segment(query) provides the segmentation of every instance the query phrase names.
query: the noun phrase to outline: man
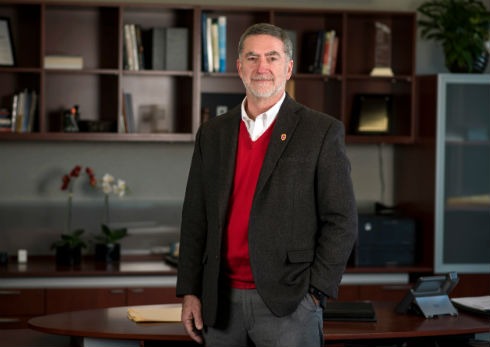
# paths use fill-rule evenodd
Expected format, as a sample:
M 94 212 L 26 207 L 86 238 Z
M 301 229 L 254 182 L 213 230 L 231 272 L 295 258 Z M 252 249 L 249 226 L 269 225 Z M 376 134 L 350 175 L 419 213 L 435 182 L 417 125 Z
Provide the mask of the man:
M 350 174 L 350 165 L 345 153 L 343 127 L 340 121 L 297 103 L 285 93 L 285 86 L 292 73 L 292 44 L 284 30 L 272 25 L 263 23 L 251 26 L 243 33 L 238 46 L 237 70 L 246 90 L 246 96 L 241 105 L 203 124 L 197 134 L 183 208 L 177 288 L 177 295 L 183 297 L 182 320 L 187 333 L 196 341 L 211 347 L 255 346 L 260 347 L 283 346 L 321 346 L 323 342 L 322 308 L 326 297 L 336 297 L 339 284 L 357 234 L 357 214 Z

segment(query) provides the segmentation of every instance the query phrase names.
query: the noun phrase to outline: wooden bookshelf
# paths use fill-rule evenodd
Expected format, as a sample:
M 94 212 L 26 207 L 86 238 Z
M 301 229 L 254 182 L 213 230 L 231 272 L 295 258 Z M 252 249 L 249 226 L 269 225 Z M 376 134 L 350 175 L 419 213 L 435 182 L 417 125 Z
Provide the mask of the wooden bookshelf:
M 247 7 L 206 6 L 127 2 L 93 3 L 12 0 L 0 3 L 0 17 L 10 18 L 16 61 L 15 67 L 0 67 L 0 107 L 10 109 L 13 95 L 26 88 L 38 91 L 38 101 L 33 130 L 27 133 L 0 133 L 0 141 L 151 141 L 188 142 L 193 140 L 201 121 L 201 93 L 232 93 L 243 94 L 243 87 L 235 69 L 236 45 L 241 34 L 249 25 L 258 22 L 271 22 L 296 33 L 297 66 L 301 66 L 302 38 L 306 31 L 334 29 L 339 38 L 336 71 L 329 76 L 298 71 L 293 76 L 295 99 L 313 108 L 330 114 L 343 121 L 346 126 L 348 143 L 412 143 L 414 139 L 414 123 L 415 37 L 416 33 L 415 12 L 398 12 Z M 125 68 L 124 55 L 124 24 L 135 24 L 144 29 L 155 27 L 185 27 L 189 29 L 188 48 L 188 71 L 148 70 L 131 71 Z M 382 93 L 392 95 L 396 120 L 391 133 L 382 135 L 359 135 L 351 130 L 354 97 L 360 93 Z M 222 73 L 202 72 L 202 31 L 201 18 L 203 13 L 214 17 L 227 16 L 226 72 Z M 126 134 L 121 126 L 123 93 L 132 93 L 136 117 L 142 122 L 147 109 L 153 107 L 161 111 L 169 125 L 168 132 L 153 132 L 152 128 Z M 374 24 L 377 20 L 388 25 L 392 28 L 392 77 L 371 77 L 370 72 L 374 62 Z M 62 112 L 76 104 L 80 106 L 81 120 L 110 123 L 112 127 L 111 131 L 63 133 Z M 44 55 L 64 54 L 84 57 L 82 70 L 60 69 L 47 69 L 43 67 Z

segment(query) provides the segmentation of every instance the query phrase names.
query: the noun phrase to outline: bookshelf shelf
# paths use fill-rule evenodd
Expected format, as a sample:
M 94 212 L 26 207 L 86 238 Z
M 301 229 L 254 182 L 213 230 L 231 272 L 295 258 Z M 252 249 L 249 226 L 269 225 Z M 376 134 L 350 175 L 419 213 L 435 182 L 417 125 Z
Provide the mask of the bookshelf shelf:
M 0 131 L 0 140 L 71 141 L 192 141 L 201 122 L 202 93 L 228 93 L 243 94 L 243 86 L 236 71 L 236 45 L 242 32 L 251 24 L 259 22 L 271 22 L 284 28 L 294 35 L 296 70 L 293 75 L 292 94 L 298 101 L 340 119 L 346 126 L 348 143 L 411 143 L 414 139 L 415 13 L 326 9 L 266 8 L 239 6 L 200 6 L 188 4 L 174 5 L 155 2 L 147 3 L 126 2 L 94 3 L 34 0 L 19 2 L 13 0 L 0 3 L 0 17 L 10 18 L 16 61 L 15 67 L 0 67 L 0 107 L 10 109 L 13 95 L 27 88 L 37 91 L 38 101 L 32 134 L 11 134 Z M 134 25 L 144 36 L 147 29 L 177 27 L 188 29 L 186 57 L 180 58 L 188 67 L 183 69 L 128 70 L 125 25 Z M 360 136 L 351 131 L 353 100 L 358 93 L 390 93 L 400 100 L 396 108 L 399 123 L 392 133 L 381 136 Z M 303 38 L 306 32 L 334 30 L 339 40 L 335 71 L 330 75 L 307 73 L 301 70 L 304 48 Z M 226 36 L 226 67 L 224 72 L 207 72 L 202 69 L 202 58 L 205 52 L 202 42 L 203 31 L 202 16 L 214 18 L 221 16 L 227 17 Z M 392 26 L 393 77 L 372 77 L 368 74 L 373 66 L 374 40 L 373 24 L 376 20 Z M 63 134 L 60 119 L 62 112 L 76 104 L 80 106 L 81 118 L 89 121 L 118 123 L 111 133 L 93 133 Z M 83 61 L 83 69 L 76 70 L 63 68 L 45 69 L 43 61 L 45 56 L 59 54 L 77 57 Z M 133 113 L 138 125 L 137 133 L 125 133 L 123 109 L 123 92 L 132 94 Z M 139 128 L 151 107 L 167 121 L 165 132 L 151 133 L 163 129 Z M 148 48 L 144 44 L 139 58 L 148 65 Z

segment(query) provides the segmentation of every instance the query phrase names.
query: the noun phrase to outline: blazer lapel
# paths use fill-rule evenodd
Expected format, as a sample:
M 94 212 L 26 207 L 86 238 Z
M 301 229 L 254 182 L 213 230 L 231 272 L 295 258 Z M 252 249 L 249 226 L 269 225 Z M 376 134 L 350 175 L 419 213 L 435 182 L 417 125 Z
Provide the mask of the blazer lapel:
M 221 184 L 219 187 L 219 207 L 219 218 L 223 225 L 225 223 L 229 198 L 232 190 L 235 167 L 238 136 L 239 129 L 241 118 L 240 113 L 242 109 L 238 106 L 231 110 L 229 114 L 221 117 L 227 117 L 226 124 L 221 129 L 219 136 L 220 138 L 218 142 L 220 147 L 219 152 L 220 158 L 219 162 L 223 164 L 219 171 L 219 181 Z
M 257 185 L 256 190 L 256 194 L 260 192 L 275 168 L 276 164 L 290 140 L 299 121 L 300 117 L 297 113 L 298 106 L 294 100 L 293 100 L 287 95 L 279 111 L 271 137 L 268 149 L 266 153 Z

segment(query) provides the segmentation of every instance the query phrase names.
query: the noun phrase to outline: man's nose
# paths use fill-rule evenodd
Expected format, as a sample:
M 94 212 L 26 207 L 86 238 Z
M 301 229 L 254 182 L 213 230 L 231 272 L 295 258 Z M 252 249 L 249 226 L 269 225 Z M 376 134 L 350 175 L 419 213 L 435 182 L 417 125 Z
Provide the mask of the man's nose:
M 257 71 L 260 72 L 267 71 L 269 68 L 269 63 L 266 57 L 260 57 L 258 60 Z

